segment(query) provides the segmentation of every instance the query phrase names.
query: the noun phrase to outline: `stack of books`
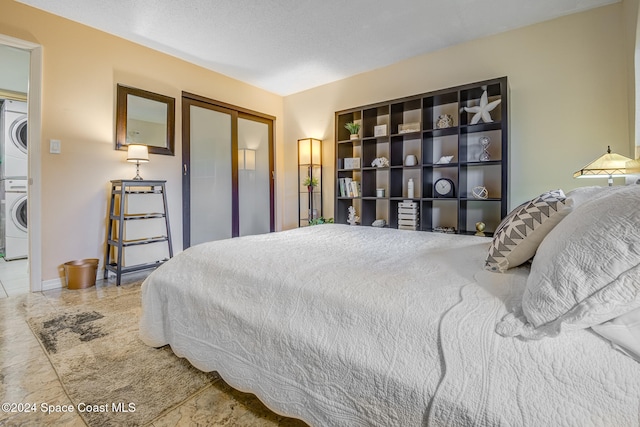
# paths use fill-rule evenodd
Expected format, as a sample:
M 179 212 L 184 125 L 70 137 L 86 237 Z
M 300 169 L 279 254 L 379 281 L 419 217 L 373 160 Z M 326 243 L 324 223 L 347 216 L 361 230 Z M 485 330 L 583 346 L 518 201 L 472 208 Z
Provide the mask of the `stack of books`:
M 418 202 L 411 200 L 405 200 L 398 204 L 398 229 L 414 230 L 418 230 L 419 225 L 418 210 Z
M 352 180 L 351 178 L 339 178 L 339 187 L 340 197 L 361 197 L 361 191 L 360 182 Z

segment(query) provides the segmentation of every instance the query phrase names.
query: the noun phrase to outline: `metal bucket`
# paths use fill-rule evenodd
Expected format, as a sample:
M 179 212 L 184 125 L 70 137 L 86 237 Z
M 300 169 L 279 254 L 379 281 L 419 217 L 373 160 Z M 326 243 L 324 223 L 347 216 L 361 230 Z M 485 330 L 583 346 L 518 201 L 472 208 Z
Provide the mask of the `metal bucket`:
M 97 269 L 99 260 L 95 258 L 87 259 L 69 261 L 64 264 L 66 282 L 68 289 L 81 289 L 93 286 L 95 285 L 97 273 Z

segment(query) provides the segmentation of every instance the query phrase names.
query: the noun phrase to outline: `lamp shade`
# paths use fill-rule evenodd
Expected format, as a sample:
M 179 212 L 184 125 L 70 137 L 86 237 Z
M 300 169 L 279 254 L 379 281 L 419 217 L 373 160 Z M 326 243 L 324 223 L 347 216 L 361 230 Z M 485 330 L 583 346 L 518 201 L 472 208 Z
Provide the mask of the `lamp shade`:
M 145 145 L 140 145 L 133 144 L 126 146 L 128 147 L 127 154 L 127 161 L 132 162 L 148 162 L 149 160 L 148 147 Z
M 626 163 L 626 169 L 628 174 L 640 174 L 640 157 L 639 159 L 633 160 L 630 161 Z
M 306 138 L 298 140 L 298 149 L 299 159 L 298 164 L 301 165 L 312 165 L 310 164 L 321 165 L 321 145 L 322 141 L 317 139 L 311 138 Z
M 612 176 L 624 176 L 628 174 L 627 167 L 627 163 L 633 160 L 626 157 L 612 152 L 609 146 L 607 152 L 595 160 L 574 173 L 574 178 L 609 178 L 609 183 L 611 186 Z

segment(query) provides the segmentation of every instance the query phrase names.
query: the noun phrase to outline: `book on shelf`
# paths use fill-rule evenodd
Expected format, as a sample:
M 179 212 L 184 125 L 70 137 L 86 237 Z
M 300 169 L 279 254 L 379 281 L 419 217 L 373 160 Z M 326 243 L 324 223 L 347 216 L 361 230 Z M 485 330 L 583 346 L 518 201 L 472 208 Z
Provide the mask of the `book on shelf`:
M 340 197 L 347 197 L 348 192 L 347 189 L 348 182 L 350 182 L 352 178 L 339 178 L 339 191 Z
M 360 181 L 355 181 L 351 178 L 345 177 L 347 178 L 339 178 L 339 191 L 340 197 L 360 197 L 361 192 Z
M 353 179 L 350 183 L 350 190 L 349 197 L 360 197 L 360 192 L 361 194 L 360 187 L 360 182 L 358 181 L 353 181 Z
M 348 186 L 352 179 L 350 178 L 340 178 L 339 181 L 339 185 L 340 197 L 347 197 L 348 195 Z

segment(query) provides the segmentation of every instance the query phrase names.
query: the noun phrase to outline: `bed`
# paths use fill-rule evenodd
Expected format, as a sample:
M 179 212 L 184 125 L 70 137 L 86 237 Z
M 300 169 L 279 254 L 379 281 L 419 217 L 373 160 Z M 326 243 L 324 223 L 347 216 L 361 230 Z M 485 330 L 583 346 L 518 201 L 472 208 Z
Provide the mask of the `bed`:
M 593 190 L 552 196 L 563 200 L 549 224 L 525 236 L 515 247 L 533 246 L 512 257 L 499 235 L 518 229 L 518 221 L 526 222 L 533 200 L 514 210 L 492 238 L 329 224 L 207 243 L 188 248 L 152 273 L 143 283 L 140 337 L 153 348 L 169 344 L 176 355 L 187 358 L 198 369 L 217 372 L 233 387 L 256 395 L 275 412 L 300 419 L 313 426 L 569 425 L 636 426 L 640 424 L 640 366 L 625 341 L 614 341 L 611 334 L 594 332 L 593 326 L 607 328 L 640 308 L 638 265 L 640 261 L 640 186 L 634 191 Z M 633 209 L 619 208 L 627 232 L 619 249 L 630 253 L 614 266 L 628 276 L 618 288 L 627 290 L 605 309 L 590 310 L 611 292 L 611 279 L 573 305 L 579 306 L 543 323 L 527 321 L 542 292 L 530 283 L 550 263 L 535 264 L 546 252 L 556 260 L 571 250 L 555 246 L 582 241 L 572 224 L 583 225 L 581 210 L 593 218 L 604 205 L 614 218 L 610 203 L 629 200 Z M 616 230 L 590 228 L 583 232 L 588 241 L 598 238 L 588 233 L 610 234 Z M 572 269 L 585 261 L 581 246 L 575 262 L 564 260 Z M 602 247 L 591 248 L 596 258 L 602 258 Z M 581 293 L 570 291 L 571 297 L 561 296 L 562 304 Z M 571 269 L 554 273 L 576 276 Z M 601 275 L 617 274 L 600 269 Z

